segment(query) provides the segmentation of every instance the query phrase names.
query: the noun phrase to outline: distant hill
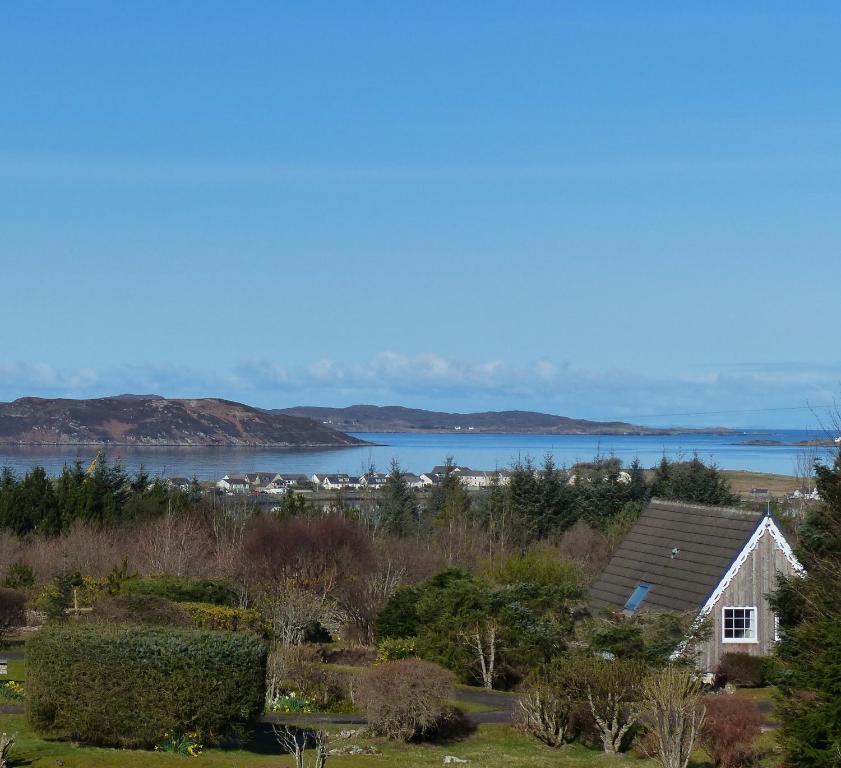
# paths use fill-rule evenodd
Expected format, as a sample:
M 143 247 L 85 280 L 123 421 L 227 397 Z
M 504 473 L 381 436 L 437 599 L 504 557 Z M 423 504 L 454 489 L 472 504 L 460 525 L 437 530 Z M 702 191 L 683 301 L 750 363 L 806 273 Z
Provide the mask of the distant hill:
M 727 429 L 698 430 L 645 427 L 619 421 L 593 421 L 528 411 L 495 411 L 465 414 L 429 411 L 398 406 L 353 405 L 345 408 L 333 408 L 301 406 L 273 411 L 281 414 L 307 417 L 342 431 L 365 432 L 420 432 L 463 431 L 502 433 L 577 434 L 593 434 L 612 435 L 621 434 L 646 435 L 677 434 L 696 431 L 728 433 Z
M 57 444 L 124 445 L 298 447 L 322 447 L 363 445 L 367 443 L 321 423 L 304 417 L 270 412 L 223 399 L 169 399 L 154 395 L 121 395 L 113 397 L 82 400 L 66 399 L 22 398 L 0 406 L 0 444 L 53 445 Z

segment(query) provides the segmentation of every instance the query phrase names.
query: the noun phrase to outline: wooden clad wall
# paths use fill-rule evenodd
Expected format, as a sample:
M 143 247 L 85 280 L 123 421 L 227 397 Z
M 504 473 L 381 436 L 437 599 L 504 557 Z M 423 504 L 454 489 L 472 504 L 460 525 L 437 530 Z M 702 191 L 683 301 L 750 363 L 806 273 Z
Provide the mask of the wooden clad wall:
M 775 632 L 775 618 L 766 597 L 776 589 L 778 571 L 789 576 L 794 570 L 768 530 L 759 539 L 756 547 L 746 560 L 711 611 L 712 637 L 699 647 L 698 667 L 703 670 L 714 671 L 722 655 L 729 652 L 740 652 L 766 656 L 773 651 Z M 741 643 L 723 642 L 723 607 L 757 607 L 757 643 Z

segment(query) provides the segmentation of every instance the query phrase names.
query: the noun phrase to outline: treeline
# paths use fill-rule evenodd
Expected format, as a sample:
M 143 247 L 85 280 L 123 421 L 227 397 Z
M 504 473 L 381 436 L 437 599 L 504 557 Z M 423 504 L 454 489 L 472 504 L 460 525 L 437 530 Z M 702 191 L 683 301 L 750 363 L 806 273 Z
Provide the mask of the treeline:
M 685 462 L 673 462 L 664 457 L 654 470 L 645 471 L 637 459 L 626 468 L 618 457 L 600 458 L 568 468 L 559 468 L 548 455 L 538 467 L 529 459 L 513 464 L 507 483 L 502 483 L 498 475 L 491 478 L 490 486 L 478 492 L 464 488 L 452 459 L 447 461 L 443 479 L 423 500 L 407 486 L 399 464 L 393 461 L 387 482 L 379 492 L 354 512 L 375 536 L 382 533 L 399 536 L 438 536 L 449 563 L 456 563 L 470 542 L 484 541 L 487 556 L 563 535 L 579 524 L 603 533 L 622 533 L 636 518 L 651 496 L 703 504 L 730 505 L 739 503 L 726 479 L 714 465 L 707 465 L 696 456 Z
M 0 527 L 21 536 L 37 533 L 54 536 L 69 530 L 76 521 L 99 526 L 116 526 L 157 518 L 174 506 L 183 510 L 196 502 L 202 493 L 197 484 L 188 492 L 172 489 L 159 478 L 154 478 L 142 468 L 131 476 L 118 464 L 111 465 L 105 458 L 100 458 L 93 469 L 87 470 L 78 462 L 64 467 L 58 478 L 50 478 L 42 467 L 35 467 L 19 478 L 8 466 L 0 470 Z
M 513 464 L 509 483 L 502 484 L 498 475 L 482 492 L 467 491 L 461 482 L 452 459 L 448 459 L 444 479 L 429 492 L 418 493 L 409 487 L 398 463 L 393 461 L 385 487 L 366 498 L 360 506 L 351 508 L 339 492 L 331 510 L 359 520 L 373 535 L 415 536 L 446 532 L 453 561 L 461 539 L 477 529 L 485 532 L 490 552 L 524 546 L 565 532 L 580 522 L 603 532 L 635 518 L 650 496 L 708 504 L 735 504 L 738 500 L 717 468 L 703 463 L 697 456 L 686 462 L 670 462 L 665 456 L 653 471 L 647 473 L 637 460 L 625 468 L 620 460 L 612 456 L 560 469 L 548 455 L 538 467 L 530 458 Z M 133 475 L 102 457 L 87 471 L 80 462 L 64 467 L 58 478 L 50 478 L 42 467 L 36 467 L 19 477 L 7 467 L 0 470 L 0 528 L 21 537 L 37 533 L 53 537 L 68 531 L 77 522 L 110 528 L 156 519 L 168 512 L 195 512 L 203 495 L 197 482 L 187 491 L 175 489 L 142 469 Z M 287 494 L 281 501 L 276 514 L 282 518 L 317 516 L 323 511 L 312 506 L 302 494 Z

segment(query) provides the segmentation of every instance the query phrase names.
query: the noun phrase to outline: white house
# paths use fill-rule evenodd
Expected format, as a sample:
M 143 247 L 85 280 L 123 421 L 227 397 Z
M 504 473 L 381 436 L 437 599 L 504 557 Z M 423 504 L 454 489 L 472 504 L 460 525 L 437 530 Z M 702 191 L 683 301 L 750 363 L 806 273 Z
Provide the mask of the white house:
M 359 478 L 360 486 L 369 490 L 376 490 L 381 488 L 388 482 L 388 474 L 374 472 L 372 473 L 368 473 Z
M 230 494 L 244 494 L 248 492 L 250 487 L 247 478 L 243 475 L 226 474 L 223 478 L 216 483 L 217 489 Z
M 358 489 L 360 486 L 360 478 L 342 473 L 337 474 L 325 474 L 317 475 L 315 473 L 312 477 L 312 482 L 320 486 L 325 490 L 336 490 L 344 488 L 353 488 Z
M 166 483 L 170 488 L 183 491 L 188 491 L 192 484 L 191 479 L 184 477 L 171 477 L 166 480 Z
M 468 488 L 483 488 L 491 486 L 496 476 L 500 485 L 507 485 L 511 478 L 511 472 L 507 470 L 497 470 L 491 471 L 473 470 L 465 466 L 455 466 L 449 469 L 452 475 L 458 477 L 464 486 Z M 448 468 L 444 466 L 437 466 L 419 477 L 424 484 L 436 484 L 442 482 L 447 472 Z
M 249 485 L 251 490 L 256 491 L 262 491 L 266 486 L 270 485 L 277 476 L 277 473 L 271 472 L 256 472 L 254 473 L 249 473 L 244 476 Z
M 403 478 L 409 488 L 416 489 L 422 488 L 433 484 L 427 480 L 424 480 L 423 477 L 412 473 L 403 473 Z

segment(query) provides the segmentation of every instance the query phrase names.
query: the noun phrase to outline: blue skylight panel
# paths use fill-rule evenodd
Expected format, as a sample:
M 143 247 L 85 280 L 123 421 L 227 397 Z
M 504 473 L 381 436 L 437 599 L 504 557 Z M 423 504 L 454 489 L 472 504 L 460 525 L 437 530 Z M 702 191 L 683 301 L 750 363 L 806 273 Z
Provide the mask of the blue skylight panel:
M 646 596 L 652 585 L 642 581 L 635 589 L 625 604 L 624 609 L 631 612 L 635 611 Z

